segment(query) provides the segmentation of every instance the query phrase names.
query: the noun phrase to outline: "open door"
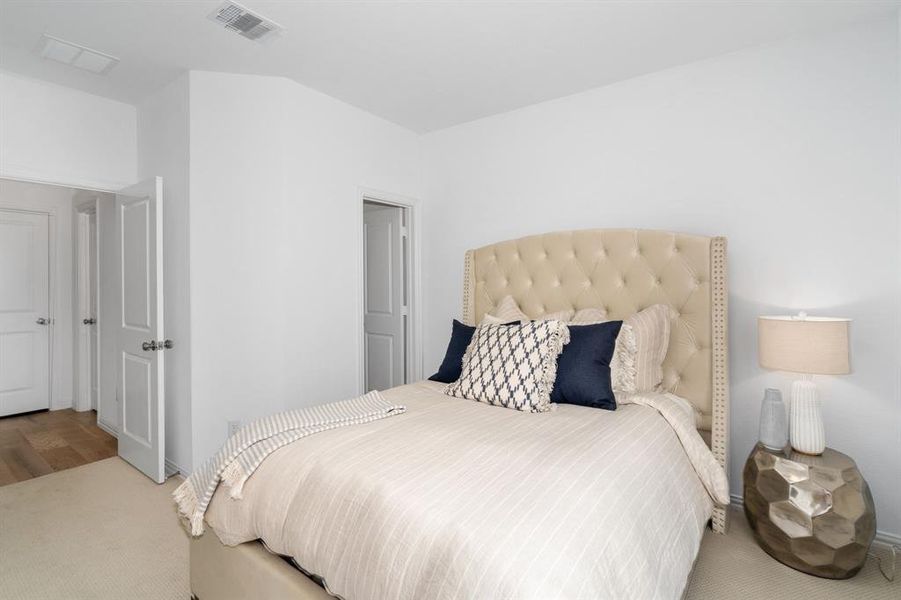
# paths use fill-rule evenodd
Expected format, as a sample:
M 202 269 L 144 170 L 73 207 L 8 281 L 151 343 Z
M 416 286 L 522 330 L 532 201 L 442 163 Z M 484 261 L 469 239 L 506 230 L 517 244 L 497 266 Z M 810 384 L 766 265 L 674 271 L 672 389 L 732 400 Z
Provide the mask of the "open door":
M 162 197 L 162 178 L 156 177 L 123 190 L 116 195 L 117 256 L 119 276 L 120 317 L 117 324 L 117 390 L 119 419 L 118 454 L 159 484 L 164 481 L 164 358 L 162 350 L 172 344 L 164 341 L 163 322 Z
M 364 385 L 366 391 L 389 389 L 406 383 L 406 273 L 404 251 L 405 230 L 403 208 L 366 202 L 364 206 L 364 340 Z

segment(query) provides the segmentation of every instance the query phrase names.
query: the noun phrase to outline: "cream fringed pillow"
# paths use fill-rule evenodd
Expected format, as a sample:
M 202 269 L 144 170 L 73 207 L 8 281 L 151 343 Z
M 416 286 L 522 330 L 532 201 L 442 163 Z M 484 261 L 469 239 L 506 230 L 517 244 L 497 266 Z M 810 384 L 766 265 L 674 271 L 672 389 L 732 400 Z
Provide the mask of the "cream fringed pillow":
M 481 323 L 490 325 L 514 322 L 526 323 L 532 320 L 529 316 L 522 312 L 517 302 L 510 294 L 502 298 L 491 314 L 484 315 Z M 574 310 L 563 310 L 543 315 L 534 319 L 538 321 L 559 320 L 564 321 L 568 321 L 573 318 Z
M 601 323 L 607 321 L 606 313 L 602 310 L 597 308 L 587 308 L 577 311 L 571 321 L 572 324 L 581 325 Z
M 490 315 L 485 315 L 485 317 L 493 317 L 499 323 L 507 323 L 515 321 L 525 322 L 529 322 L 529 317 L 522 312 L 514 298 L 510 294 L 502 298 Z
M 451 396 L 468 399 L 527 412 L 544 412 L 550 409 L 550 397 L 556 378 L 558 356 L 569 341 L 569 330 L 564 322 L 557 320 L 550 320 L 507 326 L 484 325 L 477 328 L 463 358 L 462 373 L 457 381 L 447 386 L 445 393 Z
M 624 320 L 624 324 L 617 342 L 617 347 L 611 367 L 613 374 L 613 387 L 624 392 L 647 392 L 659 390 L 663 377 L 662 365 L 668 349 L 670 333 L 670 320 L 671 308 L 662 304 L 656 304 Z M 620 373 L 624 373 L 626 365 L 621 362 L 628 360 L 628 352 L 625 344 L 628 340 L 623 337 L 629 335 L 629 330 L 634 339 L 634 349 L 631 369 L 634 373 L 634 387 L 623 384 L 628 382 L 629 376 L 617 377 L 616 365 L 621 367 Z M 589 308 L 578 311 L 571 322 L 572 325 L 595 323 L 607 320 L 604 313 L 598 309 Z M 625 342 L 621 351 L 620 344 L 621 339 Z

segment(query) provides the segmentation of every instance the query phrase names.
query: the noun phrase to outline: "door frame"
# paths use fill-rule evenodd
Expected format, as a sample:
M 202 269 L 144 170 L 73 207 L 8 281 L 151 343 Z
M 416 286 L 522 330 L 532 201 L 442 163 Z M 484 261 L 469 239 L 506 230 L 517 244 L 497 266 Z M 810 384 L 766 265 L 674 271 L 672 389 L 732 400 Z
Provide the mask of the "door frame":
M 96 217 L 98 210 L 98 197 L 90 199 L 75 206 L 75 298 L 74 307 L 75 313 L 74 324 L 77 330 L 75 338 L 76 342 L 75 378 L 76 396 L 73 401 L 73 408 L 77 411 L 86 411 L 91 409 L 91 363 L 87 358 L 90 353 L 90 335 L 80 321 L 87 312 L 85 304 L 90 302 L 90 290 L 89 286 L 91 271 L 95 274 L 93 290 L 98 315 L 100 302 L 99 251 L 91 265 L 90 258 L 90 217 L 92 213 Z M 94 354 L 94 367 L 99 374 L 102 367 L 100 347 L 100 331 L 101 323 L 96 323 L 97 343 Z M 95 247 L 99 250 L 100 226 L 99 220 L 95 220 L 94 241 Z M 97 411 L 99 421 L 101 403 L 99 397 Z
M 365 264 L 364 217 L 364 203 L 369 202 L 398 207 L 404 210 L 409 252 L 409 281 L 407 281 L 408 303 L 407 307 L 408 327 L 405 341 L 406 347 L 406 371 L 408 375 L 408 384 L 422 379 L 421 257 L 421 205 L 418 199 L 373 189 L 359 187 L 356 200 L 357 291 L 358 367 L 357 372 L 359 393 L 365 393 L 365 339 L 364 316 L 365 307 L 364 294 Z

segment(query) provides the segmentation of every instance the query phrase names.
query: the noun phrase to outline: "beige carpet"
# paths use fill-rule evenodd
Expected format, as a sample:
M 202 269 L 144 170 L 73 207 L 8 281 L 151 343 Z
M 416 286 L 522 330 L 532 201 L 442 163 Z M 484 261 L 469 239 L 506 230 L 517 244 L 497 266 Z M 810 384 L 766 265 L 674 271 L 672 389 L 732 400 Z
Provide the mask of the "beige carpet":
M 158 486 L 119 459 L 113 458 L 0 488 L 0 597 L 6 599 L 185 600 L 189 597 L 187 536 L 178 524 L 170 497 L 177 480 Z M 833 581 L 814 578 L 785 567 L 769 557 L 754 542 L 742 513 L 735 511 L 729 535 L 720 537 L 708 531 L 686 597 L 691 600 L 734 599 L 800 600 L 804 599 L 901 600 L 901 579 L 892 584 L 883 579 L 872 559 L 852 581 Z
M 163 485 L 157 485 L 119 458 L 112 458 L 0 488 L 0 598 L 46 600 L 129 600 L 189 599 L 188 560 L 188 539 L 178 523 L 170 494 L 179 481 L 173 478 Z
M 799 572 L 772 559 L 755 542 L 743 512 L 733 509 L 729 532 L 725 537 L 707 531 L 686 595 L 686 600 L 731 599 L 801 600 L 901 600 L 901 579 L 897 578 L 892 584 L 881 576 L 876 559 L 869 558 L 861 573 L 849 580 L 831 580 L 818 578 Z M 886 549 L 873 547 L 872 551 L 887 557 Z

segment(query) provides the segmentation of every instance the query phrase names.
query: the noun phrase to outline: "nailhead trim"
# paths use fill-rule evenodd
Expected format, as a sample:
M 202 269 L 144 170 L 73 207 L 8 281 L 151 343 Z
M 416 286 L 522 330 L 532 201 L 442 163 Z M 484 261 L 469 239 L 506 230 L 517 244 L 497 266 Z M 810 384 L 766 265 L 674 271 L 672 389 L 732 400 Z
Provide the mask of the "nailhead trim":
M 471 326 L 475 326 L 474 277 L 474 269 L 473 265 L 474 259 L 474 250 L 469 250 L 465 252 L 464 265 L 463 300 L 463 310 L 462 319 L 464 323 Z
M 711 291 L 713 363 L 712 384 L 712 396 L 713 418 L 711 436 L 711 448 L 714 455 L 728 475 L 729 469 L 728 443 L 729 417 L 728 403 L 729 395 L 727 329 L 727 305 L 728 301 L 726 271 L 726 239 L 722 237 L 714 237 L 711 242 Z M 712 520 L 713 530 L 718 533 L 726 533 L 728 525 L 727 518 L 727 507 L 715 507 Z

